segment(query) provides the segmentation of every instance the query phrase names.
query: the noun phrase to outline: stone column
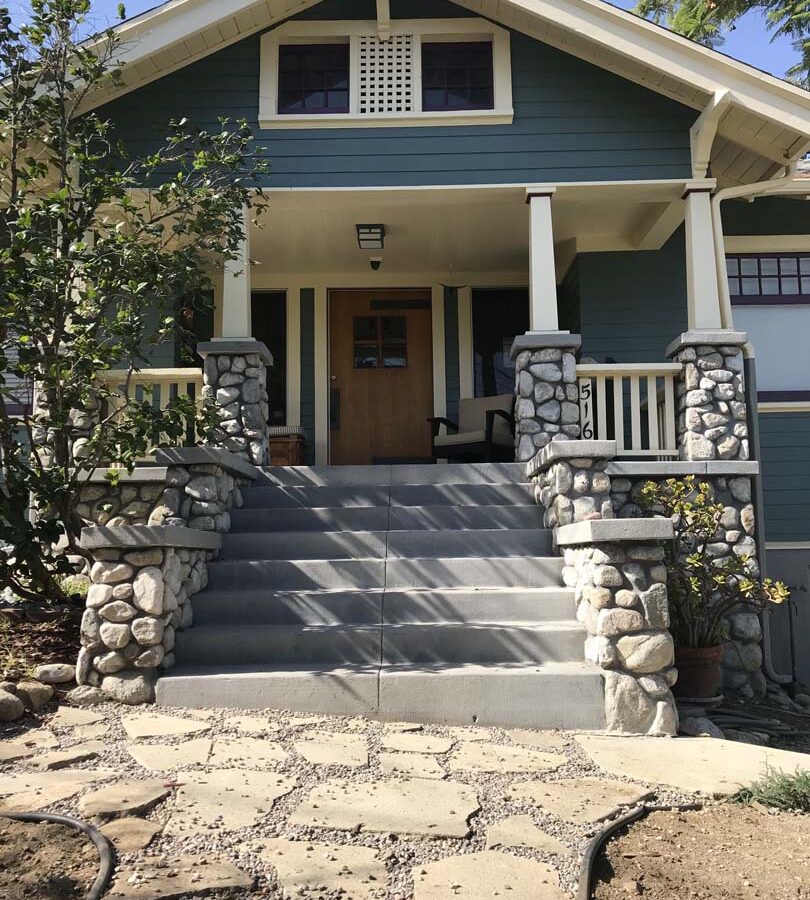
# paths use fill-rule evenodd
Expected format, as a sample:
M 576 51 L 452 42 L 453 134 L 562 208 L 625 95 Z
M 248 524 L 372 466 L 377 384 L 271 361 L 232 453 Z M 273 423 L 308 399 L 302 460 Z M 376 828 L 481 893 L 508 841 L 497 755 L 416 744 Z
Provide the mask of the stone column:
M 748 430 L 742 347 L 747 341 L 747 333 L 724 330 L 712 331 L 690 331 L 682 334 L 667 349 L 667 355 L 683 366 L 682 373 L 676 385 L 677 435 L 681 459 L 697 461 L 721 460 L 728 461 L 749 460 Z
M 516 338 L 510 353 L 516 364 L 516 423 L 515 436 L 517 461 L 528 461 L 553 440 L 569 440 L 580 436 L 578 393 L 576 374 L 576 355 L 581 344 L 581 337 L 567 332 L 529 332 Z
M 254 340 L 229 340 L 221 339 L 198 344 L 197 351 L 204 359 L 204 378 L 203 397 L 216 403 L 219 424 L 207 441 L 210 446 L 224 448 L 250 463 L 260 466 L 267 465 L 269 458 L 268 419 L 269 415 L 269 399 L 267 387 L 267 367 L 273 364 L 272 356 L 265 344 Z
M 81 648 L 76 665 L 76 699 L 84 703 L 112 700 L 133 704 L 154 700 L 154 686 L 159 673 L 174 666 L 173 652 L 176 631 L 191 626 L 193 618 L 190 598 L 207 585 L 207 562 L 220 547 L 220 536 L 187 528 L 146 526 L 89 527 L 82 532 L 82 545 L 92 553 L 91 582 L 81 626 Z
M 669 628 L 668 596 L 664 560 L 664 541 L 672 539 L 672 522 L 664 519 L 611 519 L 576 523 L 556 528 L 555 539 L 564 554 L 565 565 L 563 576 L 565 584 L 576 591 L 577 617 L 589 633 L 585 643 L 585 659 L 604 670 L 606 727 L 610 731 L 640 734 L 675 735 L 678 727 L 677 709 L 670 689 L 677 679 L 677 671 L 673 668 L 674 647 Z

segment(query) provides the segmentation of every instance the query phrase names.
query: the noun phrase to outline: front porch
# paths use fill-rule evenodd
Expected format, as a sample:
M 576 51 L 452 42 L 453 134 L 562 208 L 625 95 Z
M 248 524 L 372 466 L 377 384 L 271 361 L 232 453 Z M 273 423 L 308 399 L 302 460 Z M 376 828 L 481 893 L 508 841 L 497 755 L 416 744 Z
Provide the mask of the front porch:
M 620 456 L 666 458 L 678 455 L 674 381 L 682 366 L 664 355 L 672 339 L 688 329 L 714 330 L 731 327 L 721 255 L 715 253 L 715 228 L 709 194 L 713 181 L 665 181 L 399 189 L 269 191 L 261 227 L 249 223 L 243 257 L 254 265 L 234 264 L 214 277 L 214 309 L 211 321 L 194 323 L 197 335 L 224 350 L 227 342 L 253 340 L 266 344 L 275 360 L 268 376 L 270 427 L 300 429 L 306 439 L 305 462 L 322 465 L 430 459 L 429 416 L 457 419 L 459 400 L 515 392 L 515 365 L 509 354 L 515 337 L 530 332 L 582 335 L 577 371 L 579 416 L 559 425 L 577 425 L 581 436 L 616 440 Z M 195 380 L 201 396 L 201 373 L 168 369 L 141 377 L 156 377 L 172 392 Z M 369 222 L 385 226 L 379 249 L 359 249 L 356 226 Z M 530 459 L 540 444 L 517 440 L 518 459 Z

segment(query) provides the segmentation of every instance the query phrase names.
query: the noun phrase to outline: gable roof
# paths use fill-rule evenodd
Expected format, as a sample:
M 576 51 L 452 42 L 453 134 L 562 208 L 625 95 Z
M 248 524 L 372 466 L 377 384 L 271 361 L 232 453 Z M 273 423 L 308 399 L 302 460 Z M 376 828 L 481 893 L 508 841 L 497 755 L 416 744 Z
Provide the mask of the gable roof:
M 692 41 L 600 0 L 451 0 L 474 15 L 484 17 L 521 32 L 706 114 L 702 117 L 704 151 L 710 153 L 713 176 L 725 184 L 749 183 L 769 178 L 810 150 L 810 92 Z M 170 0 L 116 27 L 121 43 L 117 56 L 123 67 L 123 84 L 117 93 L 135 89 L 246 37 L 266 29 L 317 4 L 321 0 Z M 106 102 L 113 95 L 104 95 L 97 102 Z

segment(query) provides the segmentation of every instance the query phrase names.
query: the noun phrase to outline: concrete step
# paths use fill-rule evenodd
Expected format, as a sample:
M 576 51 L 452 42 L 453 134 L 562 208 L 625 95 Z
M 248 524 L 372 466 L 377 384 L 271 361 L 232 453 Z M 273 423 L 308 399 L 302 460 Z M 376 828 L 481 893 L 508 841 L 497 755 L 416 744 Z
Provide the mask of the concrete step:
M 436 558 L 389 559 L 386 564 L 386 589 L 465 588 L 529 588 L 560 587 L 563 559 L 552 557 L 496 557 L 466 558 Z
M 516 483 L 490 484 L 463 484 L 420 484 L 381 486 L 289 486 L 261 485 L 248 488 L 244 493 L 244 508 L 251 509 L 324 508 L 329 507 L 351 508 L 355 507 L 418 506 L 479 506 L 496 505 L 501 506 L 530 505 L 534 503 L 532 486 L 526 484 Z
M 557 620 L 573 619 L 575 615 L 574 592 L 564 588 L 518 589 L 451 590 L 386 590 L 383 599 L 383 621 L 386 626 L 393 625 L 444 623 L 538 623 Z
M 381 559 L 386 557 L 387 532 L 275 532 L 227 533 L 222 535 L 221 559 L 270 560 L 327 560 L 350 559 Z
M 208 589 L 195 596 L 193 601 L 195 626 L 220 624 L 263 625 L 361 625 L 435 623 L 536 623 L 573 618 L 575 613 L 574 593 L 564 588 L 476 590 L 305 591 L 275 591 L 264 588 L 241 591 Z
M 265 588 L 240 591 L 226 590 L 206 590 L 195 596 L 193 602 L 195 627 L 203 625 L 239 623 L 245 625 L 335 625 L 339 624 L 378 625 L 382 622 L 383 591 L 273 591 Z
M 329 508 L 249 508 L 235 509 L 231 511 L 231 534 L 254 532 L 288 532 L 292 531 L 329 532 L 383 531 L 389 528 L 390 509 L 384 505 L 379 507 Z
M 230 591 L 260 589 L 304 591 L 313 590 L 369 590 L 382 589 L 385 584 L 385 560 L 372 560 L 217 560 L 209 564 L 209 585 L 210 589 Z
M 386 507 L 314 508 L 245 508 L 231 510 L 231 533 L 309 531 L 317 532 L 406 530 L 489 529 L 522 529 L 542 527 L 542 513 L 537 504 L 516 506 L 493 505 L 477 506 Z
M 551 531 L 541 529 L 512 529 L 490 530 L 479 529 L 467 531 L 455 530 L 429 531 L 353 532 L 273 532 L 227 533 L 222 536 L 221 559 L 274 560 L 319 560 L 435 557 L 513 557 L 550 555 L 552 551 Z
M 387 554 L 389 560 L 394 558 L 483 557 L 516 557 L 552 555 L 552 535 L 550 530 L 536 528 L 532 529 L 471 530 L 413 531 L 389 531 Z
M 387 721 L 419 721 L 444 725 L 478 725 L 498 727 L 551 728 L 598 730 L 605 728 L 602 677 L 598 670 L 582 662 L 536 666 L 438 666 L 400 667 L 354 666 L 340 667 L 300 665 L 276 666 L 271 668 L 239 667 L 175 668 L 156 683 L 157 704 L 162 706 L 202 708 L 293 709 L 300 712 L 329 715 L 362 715 Z
M 175 654 L 178 665 L 198 665 L 204 661 L 207 666 L 230 665 L 282 665 L 306 663 L 317 665 L 379 664 L 381 643 L 380 626 L 321 625 L 317 626 L 285 625 L 264 626 L 239 624 L 196 626 L 178 633 Z
M 331 466 L 267 467 L 261 470 L 259 478 L 264 484 L 285 486 L 380 486 L 414 484 L 483 484 L 521 483 L 526 481 L 526 466 L 522 463 L 471 463 L 467 464 L 425 465 Z
M 383 630 L 382 660 L 384 665 L 463 664 L 476 664 L 574 662 L 582 659 L 586 632 L 578 623 L 570 621 L 562 622 L 547 622 L 540 624 L 512 623 L 449 624 L 445 623 L 386 625 Z

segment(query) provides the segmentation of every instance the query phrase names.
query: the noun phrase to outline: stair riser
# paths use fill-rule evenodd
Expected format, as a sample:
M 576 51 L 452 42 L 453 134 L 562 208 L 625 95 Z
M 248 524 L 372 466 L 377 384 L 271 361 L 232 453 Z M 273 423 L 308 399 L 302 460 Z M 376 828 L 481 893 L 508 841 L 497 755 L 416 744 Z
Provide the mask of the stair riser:
M 288 486 L 386 486 L 392 484 L 443 484 L 518 483 L 526 481 L 526 466 L 522 463 L 472 463 L 466 464 L 432 465 L 364 466 L 268 467 L 261 471 L 259 481 L 266 484 Z
M 393 531 L 388 534 L 388 560 L 393 558 L 494 557 L 537 557 L 552 553 L 551 532 L 539 529 L 529 530 L 446 531 Z
M 308 629 L 293 627 L 267 627 L 235 626 L 230 628 L 212 627 L 195 627 L 179 634 L 175 650 L 177 665 L 198 665 L 203 663 L 208 666 L 313 664 L 333 666 L 378 664 L 380 660 L 380 628 L 375 626 L 328 629 Z
M 386 570 L 386 584 L 389 589 L 475 588 L 532 588 L 559 587 L 563 563 L 562 559 L 547 557 L 524 558 L 414 559 L 388 559 Z
M 221 560 L 300 560 L 383 559 L 386 554 L 386 532 L 291 532 L 287 533 L 271 533 L 223 534 Z
M 389 487 L 360 486 L 354 487 L 253 487 L 245 490 L 244 507 L 250 509 L 263 508 L 267 509 L 340 507 L 345 508 L 360 507 L 413 506 L 473 506 L 496 505 L 504 506 L 529 505 L 534 502 L 532 488 L 523 484 L 461 484 L 457 485 L 396 485 Z
M 387 625 L 454 623 L 488 623 L 505 624 L 516 622 L 540 624 L 545 621 L 559 621 L 573 618 L 575 614 L 574 593 L 563 590 L 538 593 L 481 590 L 468 592 L 440 591 L 386 592 L 383 604 L 383 622 Z
M 393 530 L 506 529 L 520 529 L 543 528 L 542 513 L 536 504 L 520 506 L 504 506 L 372 507 L 309 509 L 300 508 L 274 509 L 245 508 L 231 511 L 231 533 L 308 531 L 315 532 L 344 532 Z
M 538 664 L 581 661 L 584 655 L 585 632 L 573 627 L 565 629 L 524 628 L 519 626 L 495 625 L 446 626 L 438 625 L 398 625 L 385 627 L 383 631 L 383 664 L 511 664 Z
M 599 730 L 605 727 L 602 677 L 597 672 L 575 669 L 549 670 L 509 667 L 480 670 L 470 666 L 436 671 L 392 669 L 352 671 L 295 671 L 207 673 L 203 670 L 181 672 L 160 678 L 156 686 L 157 704 L 166 707 L 270 709 L 293 708 L 304 713 L 330 715 L 361 715 L 386 721 L 414 721 L 444 725 L 473 725 L 512 728 Z
M 209 565 L 209 588 L 213 590 L 226 590 L 230 591 L 264 589 L 271 590 L 368 590 L 383 589 L 385 582 L 385 562 L 381 560 L 290 561 L 280 560 L 234 560 L 215 562 Z
M 369 593 L 361 592 L 340 592 L 275 594 L 271 592 L 222 592 L 206 591 L 194 597 L 194 625 L 230 624 L 237 622 L 244 625 L 379 625 L 382 619 L 383 591 Z

